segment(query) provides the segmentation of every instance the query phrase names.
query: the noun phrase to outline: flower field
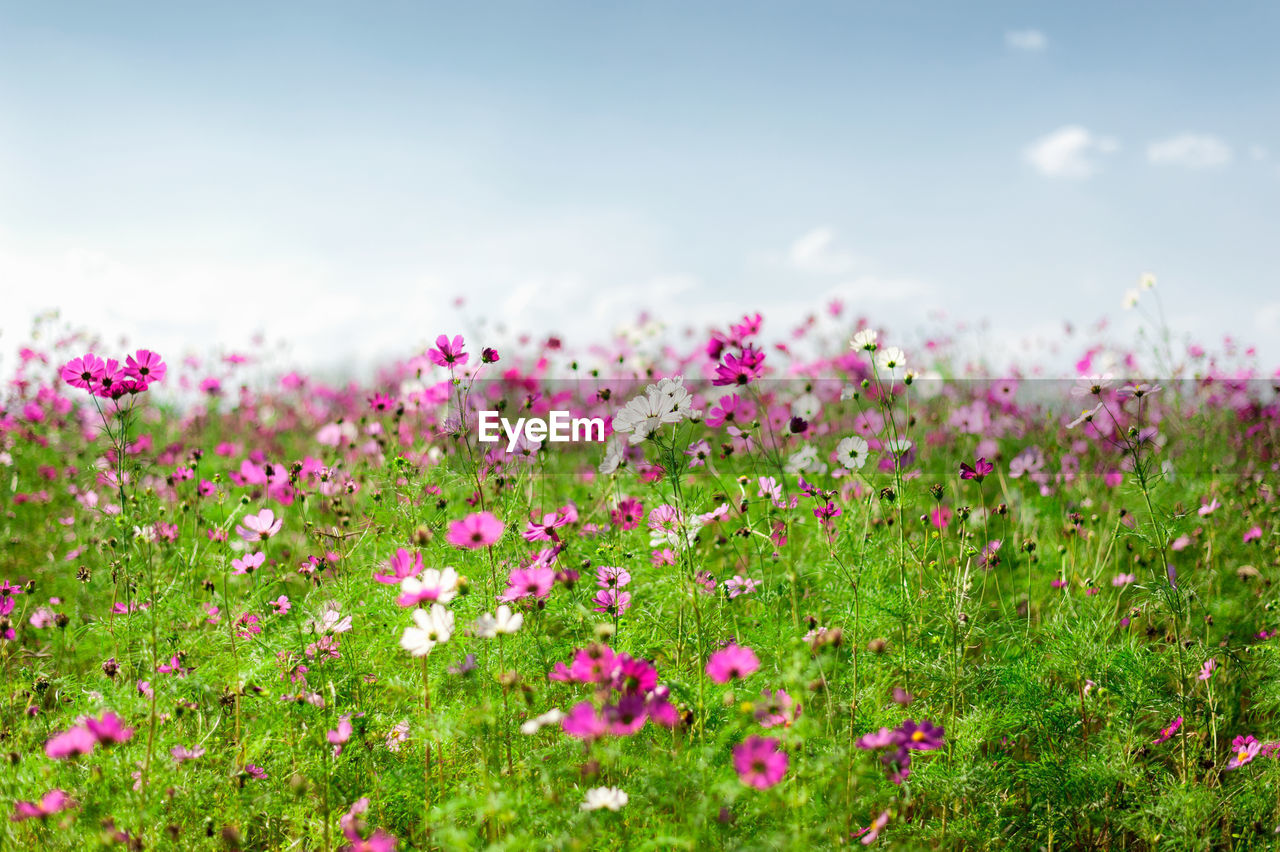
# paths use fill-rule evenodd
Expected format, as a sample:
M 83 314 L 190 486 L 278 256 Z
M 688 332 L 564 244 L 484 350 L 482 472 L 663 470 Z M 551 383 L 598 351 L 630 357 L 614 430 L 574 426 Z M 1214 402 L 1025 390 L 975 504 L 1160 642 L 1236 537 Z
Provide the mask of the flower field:
M 943 337 L 900 338 L 834 304 L 793 330 L 751 313 L 680 337 L 632 332 L 599 346 L 533 334 L 514 342 L 444 334 L 370 375 L 333 380 L 251 351 L 202 358 L 111 345 L 44 320 L 8 370 L 0 416 L 0 753 L 0 849 L 828 849 L 862 845 L 910 849 L 1263 849 L 1280 840 L 1280 621 L 1273 582 L 1280 566 L 1280 375 L 1231 340 L 1215 347 L 1179 341 L 1162 328 L 1134 340 L 1063 331 L 1070 370 L 993 369 Z M 604 422 L 604 439 L 480 441 L 479 417 L 546 418 L 557 411 Z

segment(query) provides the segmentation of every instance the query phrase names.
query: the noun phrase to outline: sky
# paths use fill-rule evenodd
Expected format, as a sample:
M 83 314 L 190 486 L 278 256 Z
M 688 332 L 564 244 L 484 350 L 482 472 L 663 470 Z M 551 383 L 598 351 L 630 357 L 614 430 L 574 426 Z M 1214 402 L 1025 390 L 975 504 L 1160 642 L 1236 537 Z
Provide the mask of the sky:
M 1106 317 L 1123 333 L 1139 320 L 1120 303 L 1144 273 L 1155 273 L 1168 322 L 1178 331 L 1211 343 L 1226 333 L 1258 346 L 1266 365 L 1280 365 L 1280 114 L 1279 3 L 1233 3 L 1230 16 L 1203 2 L 647 2 L 313 3 L 0 3 L 0 350 L 22 341 L 34 313 L 56 307 L 69 322 L 162 351 L 238 349 L 260 331 L 305 366 L 368 365 L 389 354 L 407 354 L 444 331 L 525 332 L 595 340 L 647 308 L 667 325 L 727 323 L 758 309 L 776 333 L 833 298 L 906 336 L 945 315 L 993 350 Z

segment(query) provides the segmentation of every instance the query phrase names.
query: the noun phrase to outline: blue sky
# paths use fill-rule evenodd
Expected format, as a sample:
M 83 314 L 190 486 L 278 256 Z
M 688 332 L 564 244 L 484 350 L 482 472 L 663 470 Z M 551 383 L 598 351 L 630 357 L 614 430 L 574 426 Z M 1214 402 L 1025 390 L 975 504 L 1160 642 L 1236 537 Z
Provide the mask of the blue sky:
M 1233 4 L 1231 16 L 1202 3 L 482 3 L 64 4 L 0 3 L 0 291 L 9 299 L 0 326 L 7 349 L 33 310 L 58 306 L 68 318 L 157 347 L 241 346 L 256 329 L 291 341 L 294 356 L 318 364 L 401 351 L 460 324 L 451 298 L 466 293 L 473 311 L 512 329 L 595 337 L 646 307 L 671 325 L 727 321 L 750 309 L 789 323 L 834 295 L 905 334 L 925 323 L 930 309 L 990 325 L 978 345 L 1008 349 L 1013 338 L 1108 316 L 1125 328 L 1122 293 L 1154 271 L 1172 324 L 1205 339 L 1232 332 L 1280 364 L 1280 239 L 1280 60 L 1273 58 L 1280 4 Z

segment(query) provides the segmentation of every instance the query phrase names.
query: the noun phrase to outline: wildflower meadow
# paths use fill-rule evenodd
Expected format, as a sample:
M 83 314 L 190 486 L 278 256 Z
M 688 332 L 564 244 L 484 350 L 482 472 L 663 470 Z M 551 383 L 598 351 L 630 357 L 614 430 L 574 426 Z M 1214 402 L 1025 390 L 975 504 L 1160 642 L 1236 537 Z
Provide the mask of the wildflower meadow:
M 502 340 L 465 328 L 430 328 L 374 373 L 326 377 L 263 349 L 191 355 L 111 342 L 44 316 L 7 368 L 0 421 L 0 808 L 0 849 L 572 849 L 1264 849 L 1280 841 L 1280 621 L 1273 582 L 1280 567 L 1280 375 L 1239 341 L 1192 342 L 1152 319 L 1142 335 L 1120 336 L 1102 327 L 1061 331 L 1065 367 L 991 363 L 947 334 L 883 328 L 852 305 L 828 303 L 792 329 L 743 307 L 716 327 L 660 330 L 654 317 L 590 346 L 539 328 Z M 1150 277 L 1127 298 L 1140 311 L 1160 296 Z

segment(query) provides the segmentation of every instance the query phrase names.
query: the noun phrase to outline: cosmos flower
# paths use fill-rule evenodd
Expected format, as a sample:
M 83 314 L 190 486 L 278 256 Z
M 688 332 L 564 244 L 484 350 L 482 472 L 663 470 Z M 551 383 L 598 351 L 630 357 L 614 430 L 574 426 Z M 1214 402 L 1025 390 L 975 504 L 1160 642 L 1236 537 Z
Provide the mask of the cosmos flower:
M 733 765 L 743 783 L 758 789 L 767 789 L 777 784 L 786 772 L 789 760 L 786 752 L 782 750 L 779 740 L 752 735 L 733 749 Z
M 836 451 L 837 461 L 844 468 L 851 471 L 860 470 L 865 466 L 868 456 L 868 442 L 858 435 L 843 438 L 837 445 Z
M 403 607 L 409 607 L 428 602 L 433 603 L 448 604 L 456 597 L 459 580 L 457 573 L 452 567 L 447 567 L 442 570 L 432 568 L 423 570 L 419 576 L 406 576 L 400 584 L 401 593 L 396 602 Z
M 236 526 L 236 532 L 245 542 L 254 542 L 267 539 L 279 533 L 282 528 L 283 519 L 277 519 L 271 509 L 265 508 L 256 514 L 244 516 L 242 524 Z
M 1180 714 L 1171 724 L 1161 729 L 1160 733 L 1157 738 L 1153 740 L 1153 744 L 1161 744 L 1165 742 L 1169 739 L 1179 730 L 1183 723 L 1183 718 Z
M 733 644 L 711 654 L 706 666 L 706 673 L 715 683 L 724 684 L 735 678 L 745 678 L 760 668 L 759 659 L 753 650 Z
M 439 603 L 434 603 L 429 610 L 419 608 L 414 610 L 412 614 L 414 625 L 406 628 L 400 642 L 401 646 L 415 657 L 423 657 L 429 654 L 436 645 L 447 642 L 453 633 L 454 625 L 454 614 Z
M 1256 757 L 1261 749 L 1262 744 L 1251 735 L 1246 736 L 1238 736 L 1234 738 L 1231 745 L 1233 757 L 1225 767 L 1229 770 L 1236 769 L 1249 763 Z
M 447 536 L 448 542 L 457 548 L 472 549 L 491 545 L 499 540 L 505 528 L 504 524 L 491 513 L 485 511 L 472 514 L 463 519 L 451 522 Z
M 469 356 L 464 350 L 464 338 L 460 335 L 455 335 L 451 342 L 447 335 L 442 334 L 437 337 L 436 346 L 427 351 L 427 357 L 438 366 L 450 368 L 464 365 L 469 361 Z
M 22 822 L 29 819 L 43 819 L 49 816 L 75 806 L 75 802 L 70 798 L 66 792 L 58 788 L 54 788 L 46 793 L 39 802 L 17 801 L 11 820 L 15 822 Z
M 617 812 L 629 802 L 628 794 L 616 787 L 596 787 L 587 791 L 585 799 L 580 805 L 580 809 L 586 811 L 594 811 L 602 808 Z

